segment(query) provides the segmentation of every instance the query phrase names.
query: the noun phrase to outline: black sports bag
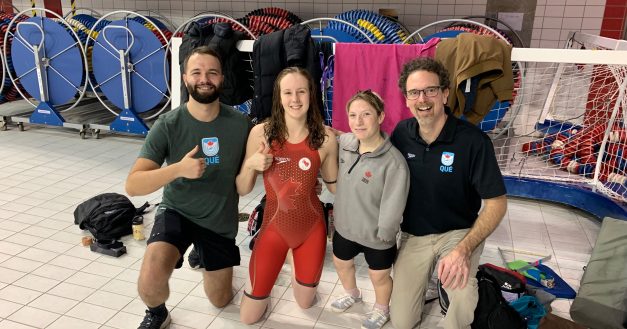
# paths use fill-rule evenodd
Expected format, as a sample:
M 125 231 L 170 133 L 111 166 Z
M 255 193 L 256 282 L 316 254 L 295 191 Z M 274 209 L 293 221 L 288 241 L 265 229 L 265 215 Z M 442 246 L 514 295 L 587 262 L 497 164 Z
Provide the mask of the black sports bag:
M 139 208 L 135 208 L 133 204 L 126 196 L 116 193 L 104 193 L 91 198 L 80 204 L 74 211 L 75 224 L 84 230 L 89 230 L 96 240 L 116 240 L 127 235 L 132 234 L 132 221 L 135 216 L 143 214 L 149 203 L 147 202 Z

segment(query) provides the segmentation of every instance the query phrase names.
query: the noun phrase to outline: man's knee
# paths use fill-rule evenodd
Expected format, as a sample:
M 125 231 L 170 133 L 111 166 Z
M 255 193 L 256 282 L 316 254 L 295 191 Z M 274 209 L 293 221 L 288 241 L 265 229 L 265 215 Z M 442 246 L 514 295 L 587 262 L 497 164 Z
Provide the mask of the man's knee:
M 450 303 L 448 308 L 447 317 L 455 318 L 458 323 L 455 325 L 469 325 L 472 321 L 474 317 L 474 313 L 478 300 L 478 289 L 476 279 L 471 279 L 463 289 L 458 289 L 448 290 L 447 293 Z
M 420 301 L 412 301 L 401 298 L 398 295 L 399 291 L 393 292 L 391 297 L 390 312 L 390 319 L 395 329 L 411 329 L 419 326 L 420 321 L 421 321 L 423 305 Z
M 169 274 L 166 272 L 161 272 L 154 268 L 143 268 L 138 279 L 138 292 L 141 298 L 145 301 L 152 301 L 150 302 L 160 301 L 168 296 L 169 292 L 168 285 Z
M 221 308 L 227 305 L 232 299 L 234 295 L 233 290 L 231 286 L 226 287 L 221 287 L 216 290 L 214 286 L 212 288 L 205 286 L 205 293 L 212 305 L 218 308 Z
M 477 281 L 474 277 L 468 280 L 468 281 L 465 287 L 460 289 L 459 288 L 450 290 L 446 290 L 448 297 L 452 304 L 455 300 L 464 303 L 465 302 L 470 302 L 478 300 L 478 288 Z
M 233 297 L 232 279 L 233 273 L 233 268 L 226 268 L 214 271 L 204 271 L 203 276 L 203 284 L 205 293 L 210 301 L 214 306 L 219 308 L 223 307 L 229 303 Z
M 159 282 L 167 282 L 176 265 L 176 264 L 180 257 L 178 249 L 174 246 L 168 243 L 159 241 L 148 245 L 147 249 L 144 255 L 143 261 L 141 266 L 139 280 L 148 281 L 147 284 L 155 280 Z
M 141 283 L 138 286 L 138 293 L 142 300 L 147 301 L 152 301 L 161 300 L 165 298 L 169 295 L 169 291 L 162 289 L 156 289 L 156 287 L 149 286 L 144 284 L 143 286 Z
M 168 296 L 169 292 L 168 286 L 168 282 L 174 268 L 173 259 L 178 256 L 178 251 L 174 250 L 175 251 L 170 251 L 168 255 L 160 256 L 157 255 L 153 252 L 147 252 L 143 261 L 138 280 L 138 292 L 144 301 L 160 301 Z
M 414 328 L 418 326 L 421 320 L 421 314 L 413 314 L 399 315 L 398 313 L 394 312 L 394 308 L 391 309 L 391 315 L 390 320 L 392 324 L 395 329 L 410 329 Z
M 156 287 L 164 285 L 167 285 L 172 270 L 169 270 L 164 267 L 159 265 L 155 263 L 145 263 L 140 270 L 138 281 L 138 285 L 140 286 L 140 289 L 145 288 Z

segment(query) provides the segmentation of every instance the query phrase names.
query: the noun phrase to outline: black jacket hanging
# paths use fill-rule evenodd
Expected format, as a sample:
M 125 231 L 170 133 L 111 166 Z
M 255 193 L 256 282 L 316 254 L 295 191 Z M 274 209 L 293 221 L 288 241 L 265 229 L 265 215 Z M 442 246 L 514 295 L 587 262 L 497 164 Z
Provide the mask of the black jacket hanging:
M 287 29 L 260 36 L 253 44 L 254 96 L 251 111 L 251 116 L 256 122 L 260 122 L 271 115 L 272 95 L 275 79 L 282 69 L 292 66 L 297 66 L 307 69 L 312 76 L 316 85 L 316 96 L 321 111 L 322 99 L 318 83 L 321 76 L 321 69 L 317 51 L 311 36 L 311 32 L 307 26 L 297 24 Z
M 245 35 L 243 32 L 233 30 L 230 24 L 224 22 L 214 24 L 213 27 L 214 34 L 207 44 L 211 48 L 217 51 L 222 58 L 224 79 L 223 88 L 220 98 L 221 102 L 228 105 L 239 105 L 253 97 L 252 76 L 252 67 L 250 63 L 244 59 L 249 57 L 241 53 L 237 48 L 237 42 L 244 39 Z
M 245 33 L 233 30 L 230 24 L 225 22 L 206 25 L 201 27 L 198 23 L 192 22 L 184 35 L 181 46 L 179 50 L 179 62 L 182 75 L 184 72 L 183 63 L 187 56 L 194 48 L 205 45 L 216 51 L 221 56 L 224 80 L 220 97 L 220 102 L 229 105 L 239 105 L 252 98 L 253 93 L 252 86 L 252 69 L 250 63 L 244 60 L 245 56 L 236 48 L 237 42 L 244 39 Z M 187 90 L 183 83 L 181 86 L 181 103 L 186 102 L 189 98 Z

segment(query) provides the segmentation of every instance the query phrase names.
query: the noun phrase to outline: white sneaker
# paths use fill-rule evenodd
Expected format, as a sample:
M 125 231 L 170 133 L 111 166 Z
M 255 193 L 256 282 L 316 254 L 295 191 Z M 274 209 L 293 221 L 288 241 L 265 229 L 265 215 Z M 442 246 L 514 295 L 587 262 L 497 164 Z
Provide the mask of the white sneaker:
M 340 313 L 345 311 L 355 304 L 362 301 L 362 297 L 354 297 L 350 295 L 347 294 L 335 300 L 331 305 L 331 309 L 335 312 Z
M 361 329 L 379 329 L 383 327 L 389 320 L 389 313 L 383 313 L 381 310 L 375 309 L 367 314 L 367 317 L 362 323 Z

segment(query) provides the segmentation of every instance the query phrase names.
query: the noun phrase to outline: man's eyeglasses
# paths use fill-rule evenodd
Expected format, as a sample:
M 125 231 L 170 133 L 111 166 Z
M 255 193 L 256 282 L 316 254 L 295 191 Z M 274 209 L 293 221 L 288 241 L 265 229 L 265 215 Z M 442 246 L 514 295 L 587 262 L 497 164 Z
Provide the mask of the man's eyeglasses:
M 415 100 L 419 98 L 421 93 L 422 93 L 427 97 L 433 97 L 437 96 L 441 88 L 440 86 L 433 86 L 422 89 L 413 89 L 406 91 L 406 98 L 409 100 Z

